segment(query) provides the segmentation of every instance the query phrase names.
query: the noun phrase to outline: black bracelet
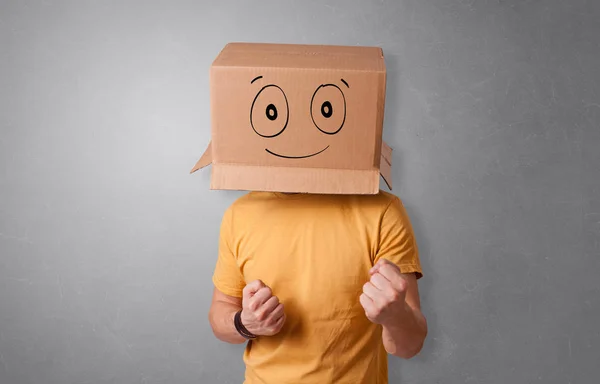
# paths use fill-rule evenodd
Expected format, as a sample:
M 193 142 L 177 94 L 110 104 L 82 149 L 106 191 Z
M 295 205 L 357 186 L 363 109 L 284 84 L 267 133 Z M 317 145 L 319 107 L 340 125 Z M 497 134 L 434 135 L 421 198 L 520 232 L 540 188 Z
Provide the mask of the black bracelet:
M 247 339 L 253 339 L 257 338 L 257 336 L 248 331 L 242 323 L 241 318 L 241 314 L 242 310 L 240 310 L 235 314 L 234 319 L 234 325 L 238 333 L 242 336 Z

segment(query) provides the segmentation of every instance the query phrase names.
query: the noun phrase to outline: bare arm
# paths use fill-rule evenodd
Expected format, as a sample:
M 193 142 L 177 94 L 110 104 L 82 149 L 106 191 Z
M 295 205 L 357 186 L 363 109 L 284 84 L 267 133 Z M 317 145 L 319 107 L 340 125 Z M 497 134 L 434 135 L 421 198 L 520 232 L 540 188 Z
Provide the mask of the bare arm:
M 363 293 L 359 299 L 365 310 L 366 315 L 372 322 L 382 325 L 382 337 L 384 346 L 387 352 L 398 357 L 408 359 L 420 352 L 427 334 L 427 323 L 420 310 L 420 302 L 416 277 L 413 273 L 407 274 L 400 271 L 399 267 L 382 258 L 370 271 L 371 275 L 370 281 L 363 286 Z
M 243 344 L 246 340 L 237 331 L 234 326 L 234 316 L 236 312 L 242 309 L 242 298 L 227 295 L 214 288 L 212 300 L 209 312 L 209 321 L 212 328 L 213 332 L 218 339 L 222 341 L 234 344 Z
M 413 357 L 420 352 L 427 334 L 427 323 L 425 318 L 420 309 L 420 302 L 417 281 L 414 274 L 403 274 L 407 283 L 404 311 L 404 314 L 394 319 L 383 324 L 383 341 L 386 351 L 391 354 L 399 357 L 408 359 Z

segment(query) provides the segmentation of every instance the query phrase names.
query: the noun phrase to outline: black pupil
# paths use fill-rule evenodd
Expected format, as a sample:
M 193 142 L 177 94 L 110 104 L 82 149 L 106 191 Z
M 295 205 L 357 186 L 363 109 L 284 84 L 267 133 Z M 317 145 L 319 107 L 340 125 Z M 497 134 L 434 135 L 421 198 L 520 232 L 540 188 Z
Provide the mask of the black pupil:
M 272 104 L 269 104 L 266 109 L 266 115 L 269 120 L 273 121 L 273 120 L 277 119 L 277 111 L 276 107 Z
M 321 111 L 322 115 L 326 118 L 328 118 L 332 116 L 333 111 L 331 103 L 329 101 L 325 101 L 322 105 L 321 107 Z

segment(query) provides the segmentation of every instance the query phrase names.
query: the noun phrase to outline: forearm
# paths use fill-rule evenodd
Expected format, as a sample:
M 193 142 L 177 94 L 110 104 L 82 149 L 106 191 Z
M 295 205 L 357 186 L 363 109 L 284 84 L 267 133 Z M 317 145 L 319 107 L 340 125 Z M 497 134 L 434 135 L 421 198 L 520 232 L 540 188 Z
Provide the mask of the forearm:
M 398 357 L 409 359 L 419 353 L 422 347 L 427 334 L 427 322 L 420 310 L 412 308 L 406 304 L 405 310 L 405 314 L 395 321 L 388 324 L 383 324 L 383 333 L 382 335 L 384 346 L 387 352 Z
M 218 339 L 222 341 L 234 344 L 241 344 L 247 340 L 239 334 L 235 328 L 234 323 L 234 316 L 236 312 L 242 309 L 240 306 L 230 303 L 224 302 L 218 302 L 213 305 L 209 313 L 209 319 L 213 332 Z

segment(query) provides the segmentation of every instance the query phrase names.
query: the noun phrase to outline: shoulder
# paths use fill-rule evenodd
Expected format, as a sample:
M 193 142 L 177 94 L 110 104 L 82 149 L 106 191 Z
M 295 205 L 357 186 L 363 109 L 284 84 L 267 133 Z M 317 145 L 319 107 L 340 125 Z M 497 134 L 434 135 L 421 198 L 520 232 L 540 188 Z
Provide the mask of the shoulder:
M 380 190 L 378 194 L 370 195 L 359 195 L 353 197 L 353 202 L 362 208 L 379 212 L 381 214 L 385 213 L 390 207 L 402 207 L 402 203 L 399 197 L 391 193 L 386 191 Z
M 396 195 L 386 191 L 380 190 L 378 194 L 376 195 L 378 198 L 381 205 L 388 206 L 392 204 L 402 203 L 401 202 L 400 198 Z
M 252 191 L 246 193 L 234 200 L 231 204 L 227 209 L 227 211 L 231 211 L 233 212 L 247 209 L 251 209 L 276 199 L 273 193 L 265 192 L 256 192 Z
M 274 199 L 273 194 L 265 192 L 248 192 L 237 198 L 227 207 L 222 218 L 226 221 L 232 221 L 252 214 L 263 209 Z
M 408 213 L 400 197 L 392 193 L 381 190 L 377 195 L 363 195 L 355 198 L 354 209 L 360 211 L 362 216 L 377 223 L 377 227 L 386 226 L 410 227 L 411 225 Z

